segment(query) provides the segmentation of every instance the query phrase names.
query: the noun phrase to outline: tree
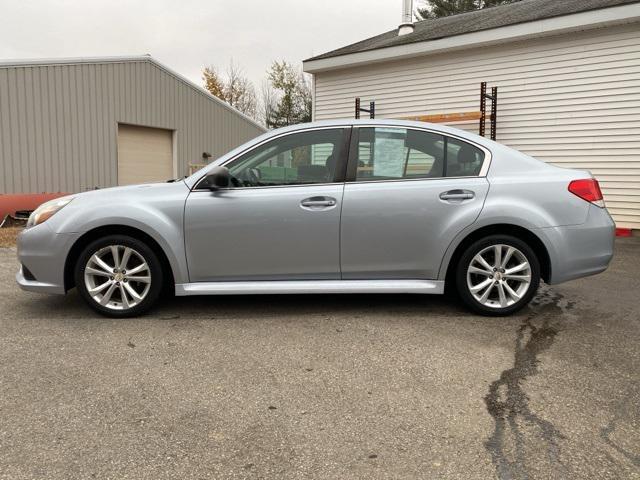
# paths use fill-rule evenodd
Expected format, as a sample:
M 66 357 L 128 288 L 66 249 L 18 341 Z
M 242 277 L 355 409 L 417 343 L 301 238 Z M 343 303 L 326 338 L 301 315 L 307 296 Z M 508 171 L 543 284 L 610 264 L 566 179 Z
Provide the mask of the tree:
M 263 90 L 263 110 L 266 115 L 265 123 L 268 128 L 276 128 L 311 121 L 312 100 L 310 84 L 303 72 L 284 60 L 273 62 L 267 74 L 270 86 Z M 270 96 L 268 99 L 264 98 L 265 94 Z
M 418 19 L 427 19 L 438 18 L 496 6 L 515 2 L 521 0 L 425 0 L 426 6 L 417 9 L 417 15 Z
M 257 110 L 257 100 L 254 86 L 244 75 L 242 71 L 232 62 L 229 66 L 227 73 L 226 94 L 228 103 L 252 118 L 256 118 Z
M 258 119 L 263 125 L 268 126 L 269 121 L 275 114 L 278 101 L 277 94 L 269 81 L 270 80 L 263 80 L 261 86 L 261 100 L 258 115 Z
M 252 118 L 256 118 L 257 114 L 257 99 L 254 86 L 244 75 L 241 69 L 231 61 L 227 69 L 224 77 L 220 75 L 214 66 L 210 66 L 203 69 L 203 74 L 204 87 L 212 94 Z
M 226 101 L 225 93 L 225 87 L 224 80 L 220 76 L 214 66 L 204 67 L 202 74 L 205 89 L 209 91 L 212 95 L 225 101 Z

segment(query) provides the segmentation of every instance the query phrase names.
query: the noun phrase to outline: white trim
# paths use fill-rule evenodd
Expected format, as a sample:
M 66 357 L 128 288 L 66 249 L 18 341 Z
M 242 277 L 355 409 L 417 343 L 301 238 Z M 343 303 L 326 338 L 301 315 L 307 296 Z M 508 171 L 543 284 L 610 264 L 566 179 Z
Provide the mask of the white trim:
M 315 73 L 366 64 L 412 57 L 427 55 L 468 48 L 484 46 L 588 29 L 599 28 L 626 23 L 640 22 L 640 3 L 632 4 L 595 10 L 519 24 L 427 41 L 413 43 L 399 46 L 389 47 L 315 60 L 311 59 L 303 62 L 303 70 L 308 73 Z
M 177 146 L 178 136 L 178 130 L 174 129 L 172 132 L 172 145 L 173 167 L 173 178 L 177 179 L 181 177 L 179 170 L 178 159 L 178 150 Z
M 312 74 L 311 73 L 312 91 L 312 116 L 311 121 L 313 122 L 315 121 L 316 109 L 316 76 Z
M 214 96 L 205 89 L 168 67 L 149 55 L 140 55 L 138 56 L 116 56 L 94 57 L 61 58 L 35 59 L 23 59 L 0 61 L 0 68 L 37 66 L 58 65 L 97 64 L 139 62 L 149 62 L 188 86 L 207 97 L 208 99 L 218 103 L 233 113 L 238 115 L 264 132 L 268 130 L 251 118 L 220 99 Z
M 317 281 L 265 281 L 231 282 L 205 282 L 181 284 L 175 284 L 175 296 L 208 295 L 280 294 L 359 293 L 403 293 L 426 294 L 442 294 L 444 290 L 444 281 L 428 280 L 321 280 Z

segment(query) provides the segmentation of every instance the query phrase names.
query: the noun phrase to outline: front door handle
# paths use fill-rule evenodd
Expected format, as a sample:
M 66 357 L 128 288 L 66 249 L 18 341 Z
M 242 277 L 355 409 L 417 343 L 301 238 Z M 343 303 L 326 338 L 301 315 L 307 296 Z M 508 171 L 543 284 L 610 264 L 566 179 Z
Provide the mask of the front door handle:
M 335 198 L 327 197 L 311 197 L 301 201 L 300 204 L 303 208 L 310 209 L 320 209 L 327 208 L 335 206 L 337 202 Z
M 466 200 L 472 199 L 476 196 L 474 192 L 469 190 L 449 190 L 451 191 L 444 192 L 440 194 L 439 198 L 443 200 L 461 201 Z

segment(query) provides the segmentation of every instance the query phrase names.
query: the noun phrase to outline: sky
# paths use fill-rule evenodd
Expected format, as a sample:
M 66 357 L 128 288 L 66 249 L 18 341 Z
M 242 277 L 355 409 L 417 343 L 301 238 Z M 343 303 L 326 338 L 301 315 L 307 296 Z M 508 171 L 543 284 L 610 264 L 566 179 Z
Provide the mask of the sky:
M 107 0 L 0 0 L 0 60 L 61 57 L 114 56 L 150 54 L 161 62 L 200 85 L 203 66 L 214 65 L 224 68 L 232 59 L 258 87 L 265 77 L 264 73 L 273 59 L 285 59 L 299 66 L 304 59 L 395 28 L 400 24 L 402 0 Z

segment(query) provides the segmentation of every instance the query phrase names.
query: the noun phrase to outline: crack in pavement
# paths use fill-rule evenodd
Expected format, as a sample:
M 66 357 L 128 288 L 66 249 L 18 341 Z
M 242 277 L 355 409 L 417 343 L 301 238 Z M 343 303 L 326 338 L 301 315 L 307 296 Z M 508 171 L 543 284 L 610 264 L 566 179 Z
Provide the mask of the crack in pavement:
M 525 448 L 525 433 L 537 435 L 546 448 L 546 453 L 551 464 L 562 468 L 559 459 L 559 440 L 564 438 L 558 429 L 550 422 L 542 418 L 532 411 L 529 405 L 529 399 L 523 388 L 523 384 L 526 379 L 537 374 L 539 361 L 538 355 L 550 348 L 561 329 L 559 319 L 564 315 L 569 315 L 573 305 L 563 299 L 562 295 L 552 292 L 546 287 L 542 287 L 532 303 L 533 313 L 524 320 L 517 332 L 513 367 L 502 372 L 499 379 L 492 383 L 484 399 L 488 413 L 494 418 L 495 425 L 493 433 L 485 443 L 485 447 L 490 453 L 499 480 L 524 479 L 529 478 Z M 510 447 L 514 452 L 513 458 L 509 458 Z M 513 441 L 508 440 L 510 433 Z
M 617 444 L 611 437 L 611 436 L 616 430 L 620 421 L 630 417 L 625 411 L 630 410 L 635 407 L 630 399 L 632 397 L 628 397 L 628 399 L 618 406 L 614 416 L 605 427 L 601 429 L 600 436 L 604 442 L 623 456 L 636 467 L 640 467 L 640 454 L 636 454 Z

